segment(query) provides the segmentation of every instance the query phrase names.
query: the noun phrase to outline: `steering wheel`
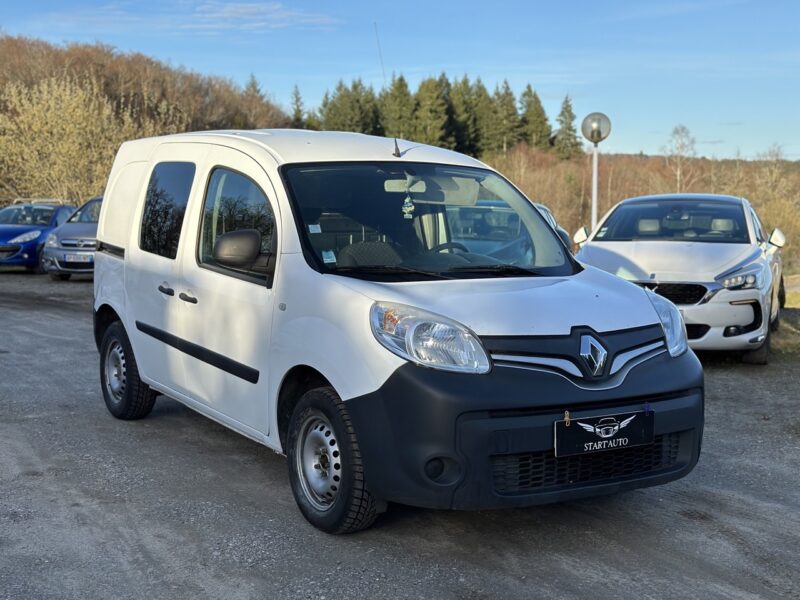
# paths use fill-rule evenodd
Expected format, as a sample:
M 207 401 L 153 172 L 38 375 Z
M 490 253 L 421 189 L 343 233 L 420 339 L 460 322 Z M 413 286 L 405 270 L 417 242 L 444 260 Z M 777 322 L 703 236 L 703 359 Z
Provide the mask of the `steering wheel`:
M 460 250 L 464 252 L 469 252 L 468 248 L 462 244 L 457 242 L 446 242 L 431 248 L 430 252 L 440 252 L 447 249 L 455 249 Z

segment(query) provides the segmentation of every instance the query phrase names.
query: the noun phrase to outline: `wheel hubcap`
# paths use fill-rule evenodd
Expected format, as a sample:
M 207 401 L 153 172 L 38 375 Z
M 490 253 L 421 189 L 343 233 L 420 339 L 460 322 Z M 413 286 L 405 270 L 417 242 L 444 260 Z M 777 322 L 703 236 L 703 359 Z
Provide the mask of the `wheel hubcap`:
M 337 438 L 329 421 L 322 413 L 314 412 L 305 419 L 296 443 L 296 467 L 304 494 L 308 500 L 317 510 L 326 511 L 331 507 L 341 486 L 342 470 L 342 458 Z
M 112 341 L 107 350 L 105 360 L 105 382 L 106 388 L 111 398 L 118 402 L 122 400 L 125 391 L 126 381 L 126 363 L 124 351 L 120 343 L 116 340 Z

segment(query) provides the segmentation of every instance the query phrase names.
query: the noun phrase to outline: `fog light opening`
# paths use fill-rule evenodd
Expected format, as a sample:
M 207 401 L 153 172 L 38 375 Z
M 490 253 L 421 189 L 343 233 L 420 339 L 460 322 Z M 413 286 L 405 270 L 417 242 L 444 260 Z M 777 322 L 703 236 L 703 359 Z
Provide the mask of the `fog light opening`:
M 461 473 L 461 465 L 455 460 L 448 457 L 435 457 L 428 460 L 424 466 L 424 472 L 427 478 L 433 482 L 442 485 L 450 485 L 459 480 Z
M 724 329 L 723 336 L 726 337 L 733 337 L 742 334 L 742 327 L 738 326 L 729 326 Z

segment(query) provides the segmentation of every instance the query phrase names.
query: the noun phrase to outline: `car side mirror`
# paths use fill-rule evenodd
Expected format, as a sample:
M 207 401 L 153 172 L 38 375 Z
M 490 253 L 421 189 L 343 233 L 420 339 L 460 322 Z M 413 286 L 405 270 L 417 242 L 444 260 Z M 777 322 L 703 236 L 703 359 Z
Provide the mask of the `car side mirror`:
M 572 248 L 572 241 L 567 231 L 560 226 L 556 228 L 556 231 L 566 247 L 571 250 Z
M 785 244 L 785 236 L 779 228 L 774 229 L 769 238 L 768 243 L 777 248 L 782 248 Z
M 589 236 L 589 230 L 584 226 L 577 230 L 572 239 L 576 243 L 574 244 L 582 245 L 588 240 Z
M 215 262 L 222 266 L 239 269 L 248 267 L 254 263 L 261 252 L 261 233 L 253 229 L 244 229 L 227 233 L 218 237 L 213 248 L 213 257 Z

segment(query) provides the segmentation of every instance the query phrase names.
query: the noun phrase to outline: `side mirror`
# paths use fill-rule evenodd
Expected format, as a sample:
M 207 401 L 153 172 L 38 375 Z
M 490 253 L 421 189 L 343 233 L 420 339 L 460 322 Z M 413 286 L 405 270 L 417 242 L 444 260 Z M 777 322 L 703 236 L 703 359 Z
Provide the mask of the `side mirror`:
M 590 231 L 589 233 L 588 229 L 584 226 L 577 230 L 572 239 L 576 243 L 574 244 L 582 245 L 588 240 Z
M 769 238 L 768 243 L 777 248 L 782 248 L 785 244 L 785 236 L 779 228 L 774 229 Z
M 566 247 L 571 250 L 572 248 L 572 241 L 567 231 L 561 227 L 559 225 L 556 229 L 556 231 Z
M 214 261 L 222 266 L 239 269 L 247 267 L 253 264 L 261 252 L 261 235 L 259 231 L 252 229 L 246 229 L 230 232 L 219 236 L 214 244 L 213 253 Z

